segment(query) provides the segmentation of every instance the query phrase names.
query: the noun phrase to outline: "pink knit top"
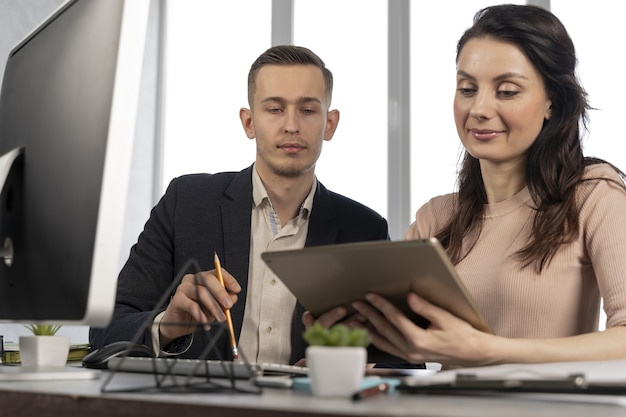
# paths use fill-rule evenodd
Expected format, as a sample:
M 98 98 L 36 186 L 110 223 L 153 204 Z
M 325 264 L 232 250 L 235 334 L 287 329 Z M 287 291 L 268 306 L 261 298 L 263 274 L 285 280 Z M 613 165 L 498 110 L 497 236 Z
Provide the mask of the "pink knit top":
M 605 180 L 584 181 L 579 187 L 580 231 L 577 241 L 560 248 L 548 266 L 539 275 L 533 266 L 522 268 L 512 255 L 528 242 L 533 212 L 529 190 L 525 188 L 513 197 L 500 203 L 487 205 L 481 234 L 472 250 L 456 267 L 458 274 L 496 335 L 515 338 L 543 338 L 562 337 L 597 331 L 601 296 L 607 317 L 606 328 L 626 324 L 626 189 L 619 184 L 623 182 L 615 171 L 605 163 L 588 167 L 585 177 L 613 178 L 617 183 Z M 455 193 L 433 198 L 417 211 L 415 220 L 406 233 L 407 240 L 433 236 L 443 226 L 452 214 Z

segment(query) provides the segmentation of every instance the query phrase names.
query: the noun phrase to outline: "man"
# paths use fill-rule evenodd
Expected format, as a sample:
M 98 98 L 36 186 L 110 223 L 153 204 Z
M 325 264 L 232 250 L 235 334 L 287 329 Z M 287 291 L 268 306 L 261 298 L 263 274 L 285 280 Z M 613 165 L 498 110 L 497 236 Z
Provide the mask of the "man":
M 277 46 L 267 50 L 252 64 L 248 78 L 248 107 L 240 110 L 241 123 L 248 138 L 256 140 L 256 159 L 253 165 L 238 173 L 200 174 L 183 176 L 172 181 L 161 201 L 156 205 L 119 277 L 115 312 L 110 326 L 105 329 L 90 329 L 90 340 L 94 348 L 119 340 L 131 340 L 146 323 L 152 323 L 141 342 L 155 346 L 162 355 L 173 354 L 191 358 L 199 357 L 208 345 L 215 343 L 208 358 L 232 358 L 228 333 L 210 323 L 225 321 L 224 309 L 230 309 L 240 351 L 247 360 L 253 362 L 293 363 L 304 357 L 305 342 L 301 338 L 305 323 L 309 326 L 313 320 L 281 282 L 264 264 L 259 255 L 264 251 L 300 248 L 317 245 L 389 239 L 387 221 L 367 207 L 328 190 L 316 179 L 314 169 L 321 152 L 323 141 L 331 140 L 339 122 L 339 111 L 330 109 L 333 83 L 332 75 L 320 58 L 308 49 L 294 46 Z M 190 259 L 196 260 L 204 273 L 189 269 L 173 293 L 167 293 L 177 275 Z M 327 326 L 344 316 L 346 309 L 338 308 L 318 318 Z M 223 269 L 224 287 L 220 284 L 213 266 L 215 253 L 219 256 Z M 172 296 L 154 318 L 158 302 L 164 294 Z M 203 323 L 203 331 L 198 331 L 197 323 Z

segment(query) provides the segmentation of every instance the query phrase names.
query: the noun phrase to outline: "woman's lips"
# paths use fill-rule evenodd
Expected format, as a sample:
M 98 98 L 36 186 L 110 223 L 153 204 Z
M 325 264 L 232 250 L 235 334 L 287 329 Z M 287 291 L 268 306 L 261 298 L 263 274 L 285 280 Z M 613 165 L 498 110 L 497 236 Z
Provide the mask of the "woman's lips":
M 490 140 L 498 136 L 504 132 L 500 131 L 485 129 L 470 129 L 471 134 L 477 139 L 480 140 Z

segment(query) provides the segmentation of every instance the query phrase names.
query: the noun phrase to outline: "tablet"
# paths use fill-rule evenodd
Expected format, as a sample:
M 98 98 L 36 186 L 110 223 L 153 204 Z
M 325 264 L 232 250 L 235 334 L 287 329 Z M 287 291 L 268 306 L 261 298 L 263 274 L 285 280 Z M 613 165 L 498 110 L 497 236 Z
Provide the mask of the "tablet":
M 438 306 L 463 319 L 479 330 L 493 333 L 459 278 L 444 249 L 436 238 L 418 240 L 362 242 L 308 247 L 301 249 L 265 252 L 261 256 L 264 262 L 284 283 L 304 306 L 316 317 L 336 306 L 343 305 L 352 313 L 351 303 L 355 300 L 363 300 L 366 292 L 374 292 L 383 296 L 421 327 L 428 327 L 428 321 L 411 311 L 406 302 L 407 294 L 412 291 Z M 396 363 L 398 358 L 384 358 Z M 371 363 L 373 352 L 368 359 Z

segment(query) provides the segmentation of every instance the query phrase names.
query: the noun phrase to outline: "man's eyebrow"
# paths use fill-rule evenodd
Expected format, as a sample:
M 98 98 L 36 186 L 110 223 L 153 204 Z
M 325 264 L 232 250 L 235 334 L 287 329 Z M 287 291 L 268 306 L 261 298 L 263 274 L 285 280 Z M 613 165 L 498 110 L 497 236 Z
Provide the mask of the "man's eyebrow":
M 494 81 L 500 81 L 505 79 L 514 78 L 518 78 L 527 80 L 529 78 L 524 75 L 519 73 L 513 72 L 507 72 L 502 74 L 501 74 L 494 78 Z M 470 74 L 462 70 L 458 70 L 457 75 L 471 80 L 475 80 L 476 78 Z
M 297 101 L 300 103 L 307 103 L 312 102 L 316 103 L 321 104 L 321 100 L 319 98 L 315 97 L 302 97 Z
M 285 104 L 289 101 L 284 98 L 279 96 L 270 96 L 272 97 L 267 97 L 262 100 L 261 99 L 261 103 L 274 102 L 282 104 Z M 296 102 L 299 104 L 308 103 L 312 102 L 320 104 L 322 103 L 320 99 L 315 97 L 312 97 L 305 96 L 298 98 Z

